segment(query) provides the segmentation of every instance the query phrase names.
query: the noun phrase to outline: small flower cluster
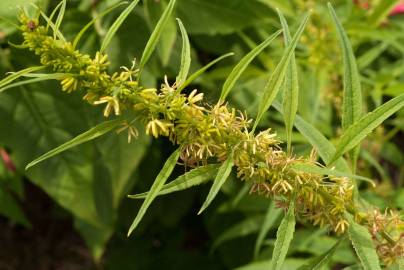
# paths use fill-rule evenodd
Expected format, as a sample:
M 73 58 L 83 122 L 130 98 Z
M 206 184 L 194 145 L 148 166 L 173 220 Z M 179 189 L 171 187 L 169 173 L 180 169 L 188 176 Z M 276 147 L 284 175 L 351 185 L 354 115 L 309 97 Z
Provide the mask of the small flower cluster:
M 23 46 L 38 55 L 42 64 L 55 72 L 67 74 L 61 82 L 62 89 L 68 92 L 79 90 L 87 92 L 83 98 L 93 105 L 105 104 L 104 115 L 109 116 L 113 111 L 117 116 L 125 109 L 135 110 L 146 127 L 146 133 L 156 138 L 163 136 L 167 137 L 174 143 L 182 146 L 181 158 L 185 166 L 194 167 L 212 162 L 222 162 L 232 153 L 238 177 L 244 181 L 252 182 L 251 192 L 287 201 L 296 200 L 296 211 L 299 217 L 321 226 L 328 226 L 341 235 L 349 227 L 344 214 L 355 209 L 353 197 L 353 182 L 345 177 L 336 177 L 304 172 L 294 169 L 293 165 L 299 163 L 315 163 L 315 157 L 301 158 L 290 156 L 281 149 L 275 133 L 268 129 L 255 135 L 249 132 L 251 121 L 244 113 L 231 108 L 227 104 L 221 103 L 211 106 L 203 103 L 203 94 L 193 90 L 188 96 L 180 92 L 175 84 L 171 86 L 166 78 L 160 89 L 146 88 L 139 85 L 134 62 L 131 68 L 124 67 L 121 71 L 110 75 L 107 71 L 109 63 L 107 55 L 99 53 L 93 58 L 74 49 L 71 43 L 50 36 L 45 26 L 38 25 L 38 19 L 31 20 L 22 14 L 21 18 L 24 41 Z M 367 224 L 371 224 L 370 229 L 375 235 L 391 234 L 392 217 L 376 214 L 369 214 Z M 400 234 L 399 240 L 389 243 L 380 242 L 379 249 L 380 255 L 390 259 L 402 255 L 403 238 Z M 137 130 L 128 122 L 119 131 L 128 129 L 128 141 L 137 136 Z

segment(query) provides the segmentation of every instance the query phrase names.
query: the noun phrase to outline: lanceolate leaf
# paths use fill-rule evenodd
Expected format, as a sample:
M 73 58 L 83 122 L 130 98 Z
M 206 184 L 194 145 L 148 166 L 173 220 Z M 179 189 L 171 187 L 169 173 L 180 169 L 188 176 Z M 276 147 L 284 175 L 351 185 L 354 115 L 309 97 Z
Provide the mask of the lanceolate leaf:
M 264 219 L 264 221 L 259 232 L 255 245 L 254 252 L 254 258 L 257 258 L 259 254 L 260 249 L 265 238 L 269 231 L 275 223 L 280 216 L 283 210 L 275 207 L 275 202 L 271 201 Z
M 34 66 L 36 67 L 32 67 L 21 70 L 20 71 L 11 73 L 11 74 L 0 81 L 0 88 L 3 88 L 9 84 L 13 81 L 23 76 L 32 72 L 38 71 L 45 68 L 44 66 Z M 1 89 L 0 91 L 1 93 Z
M 338 19 L 336 14 L 330 3 L 328 3 L 328 7 L 331 14 L 338 33 L 343 58 L 344 68 L 344 83 L 342 111 L 342 126 L 344 130 L 359 120 L 362 114 L 362 97 L 360 79 L 354 54 L 347 35 Z M 359 153 L 359 148 L 357 148 L 352 151 L 351 156 L 355 170 L 357 156 Z
M 293 53 L 286 72 L 284 84 L 283 97 L 283 115 L 285 123 L 287 140 L 287 149 L 290 154 L 291 149 L 292 129 L 293 129 L 294 121 L 298 107 L 298 90 L 299 92 L 298 80 L 297 67 L 295 58 L 295 54 Z M 282 14 L 278 9 L 278 12 L 284 33 L 285 45 L 287 46 L 291 43 L 291 38 L 289 28 L 286 20 Z
M 367 229 L 360 225 L 355 222 L 353 218 L 350 214 L 346 214 L 346 217 L 349 223 L 348 232 L 350 238 L 353 246 L 360 260 L 362 265 L 365 270 L 379 270 L 381 269 L 377 254 L 373 244 L 372 238 Z
M 281 269 L 287 254 L 291 240 L 292 240 L 295 228 L 295 222 L 294 203 L 295 202 L 291 201 L 288 211 L 282 221 L 278 229 L 274 248 L 271 261 L 271 265 L 270 270 L 279 270 Z
M 306 264 L 298 268 L 297 270 L 319 270 L 324 268 L 331 259 L 333 255 L 338 248 L 341 242 L 345 241 L 345 237 L 343 237 L 327 251 L 312 260 L 311 260 Z
M 239 78 L 243 72 L 255 57 L 267 47 L 281 32 L 281 30 L 279 30 L 273 34 L 247 54 L 241 60 L 233 69 L 227 78 L 223 85 L 223 86 L 220 98 L 221 101 L 224 101 Z
M 178 24 L 179 25 L 182 37 L 182 41 L 181 64 L 179 73 L 176 80 L 178 86 L 185 82 L 188 74 L 191 62 L 191 56 L 189 39 L 185 28 L 182 23 L 180 19 L 177 18 Z
M 133 0 L 131 4 L 126 8 L 114 22 L 109 29 L 105 36 L 101 45 L 100 51 L 101 53 L 105 51 L 112 39 L 115 34 L 121 25 L 128 16 L 139 2 L 139 0 Z
M 228 53 L 226 54 L 221 56 L 210 62 L 206 65 L 198 70 L 194 73 L 190 75 L 186 81 L 178 87 L 178 91 L 181 91 L 198 77 L 202 74 L 209 68 L 218 62 L 227 57 L 232 56 L 235 54 L 233 53 Z
M 157 197 L 163 186 L 171 174 L 176 164 L 181 152 L 181 148 L 179 148 L 168 158 L 159 174 L 157 176 L 145 200 L 142 205 L 129 230 L 127 235 L 129 236 L 140 222 L 146 212 L 146 211 L 155 198 Z
M 231 152 L 227 159 L 226 159 L 220 167 L 218 173 L 215 178 L 212 186 L 207 197 L 198 214 L 202 213 L 210 204 L 216 196 L 228 177 L 234 164 L 233 156 L 233 152 Z
M 170 17 L 174 8 L 176 1 L 177 0 L 170 0 L 170 1 L 167 7 L 164 11 L 156 26 L 151 35 L 146 45 L 141 58 L 139 68 L 139 77 L 146 63 L 149 59 L 153 52 L 159 40 L 159 38 L 165 26 L 167 21 Z
M 58 16 L 55 22 L 55 27 L 54 38 L 56 38 L 56 34 L 59 30 L 61 23 L 63 19 L 66 8 L 66 0 L 62 0 Z
M 110 120 L 112 121 L 107 121 L 100 124 L 81 134 L 77 136 L 71 140 L 59 146 L 30 162 L 25 168 L 26 170 L 35 165 L 49 158 L 69 149 L 76 146 L 88 141 L 92 140 L 112 130 L 123 123 L 123 120 Z
M 264 114 L 268 109 L 271 105 L 275 98 L 283 82 L 288 65 L 297 44 L 309 19 L 309 15 L 306 15 L 302 21 L 292 40 L 289 45 L 286 49 L 280 61 L 276 67 L 264 88 L 262 97 L 261 101 L 259 105 L 257 116 L 253 128 L 253 132 Z
M 373 111 L 367 114 L 361 118 L 353 125 L 348 128 L 342 135 L 338 142 L 337 148 L 335 153 L 330 159 L 329 163 L 332 164 L 340 157 L 345 153 L 353 148 L 357 145 L 370 133 L 385 120 L 399 110 L 404 106 L 404 94 L 400 94 L 402 95 L 396 97 L 385 103 L 381 106 L 377 108 Z
M 163 195 L 183 190 L 205 183 L 213 179 L 217 175 L 219 167 L 217 164 L 211 164 L 193 169 L 185 174 L 180 176 L 176 179 L 164 185 L 161 189 L 157 196 Z M 129 198 L 136 199 L 143 199 L 148 196 L 149 192 L 133 195 L 128 195 Z
M 69 74 L 59 73 L 56 73 L 52 74 L 37 74 L 40 75 L 35 78 L 17 82 L 9 84 L 5 86 L 0 88 L 0 92 L 4 91 L 11 88 L 17 87 L 23 85 L 34 83 L 47 80 L 59 80 L 64 78 Z

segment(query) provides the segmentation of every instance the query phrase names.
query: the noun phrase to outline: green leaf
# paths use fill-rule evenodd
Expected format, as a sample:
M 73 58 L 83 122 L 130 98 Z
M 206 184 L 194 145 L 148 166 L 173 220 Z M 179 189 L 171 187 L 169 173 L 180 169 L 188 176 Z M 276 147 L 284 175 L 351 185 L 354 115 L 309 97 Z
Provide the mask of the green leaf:
M 119 28 L 135 7 L 138 4 L 139 0 L 133 0 L 131 4 L 124 10 L 114 22 L 109 29 L 104 38 L 101 45 L 100 51 L 102 54 L 109 45 L 113 37 Z
M 275 202 L 271 201 L 264 219 L 264 221 L 260 229 L 257 239 L 255 243 L 254 254 L 254 258 L 257 258 L 259 254 L 260 249 L 265 238 L 269 231 L 275 223 L 281 214 L 283 210 L 275 207 Z
M 257 116 L 253 127 L 253 131 L 255 130 L 259 122 L 265 113 L 271 105 L 277 94 L 284 80 L 287 68 L 291 59 L 296 46 L 307 23 L 309 18 L 309 13 L 303 19 L 290 44 L 285 50 L 280 61 L 276 67 L 268 81 L 265 86 L 263 91 L 263 95 L 261 101 L 259 105 Z
M 149 59 L 153 52 L 159 40 L 161 34 L 165 26 L 167 21 L 170 17 L 174 8 L 176 1 L 177 0 L 170 0 L 170 1 L 167 7 L 164 11 L 158 22 L 151 35 L 148 41 L 142 54 L 142 55 L 139 66 L 139 78 L 140 76 L 142 71 L 146 63 Z
M 124 1 L 125 2 L 120 2 L 110 7 L 104 11 L 99 14 L 93 19 L 84 26 L 76 36 L 73 42 L 73 48 L 77 48 L 76 47 L 83 35 L 95 22 L 111 12 L 112 11 L 116 9 L 116 8 L 120 6 L 129 3 Z
M 54 38 L 58 37 L 61 41 L 65 42 L 66 40 L 61 32 L 57 29 L 55 25 L 49 17 L 42 11 L 41 10 L 40 8 L 36 6 L 36 7 L 39 11 L 41 16 L 44 18 L 47 23 L 47 29 L 49 25 L 52 29 L 54 34 Z
M 305 264 L 297 269 L 298 270 L 320 270 L 328 264 L 332 258 L 333 255 L 338 248 L 341 242 L 345 241 L 345 237 L 343 237 L 328 250 L 319 256 L 311 260 L 306 264 Z
M 205 183 L 213 179 L 217 174 L 219 167 L 216 163 L 204 166 L 198 167 L 180 176 L 176 179 L 164 185 L 161 189 L 157 196 L 164 195 L 183 190 L 187 189 L 191 187 Z M 129 198 L 136 199 L 143 199 L 148 196 L 149 192 L 139 193 L 141 194 L 132 195 L 128 195 Z
M 330 3 L 328 3 L 329 11 L 332 17 L 337 30 L 343 57 L 344 69 L 344 82 L 342 112 L 342 128 L 345 130 L 359 120 L 362 115 L 362 98 L 360 78 L 354 54 L 353 50 L 347 35 L 335 12 Z M 359 146 L 351 152 L 351 157 L 353 164 L 354 172 L 356 167 L 356 162 L 359 152 Z
M 198 70 L 194 73 L 190 75 L 186 81 L 178 87 L 178 91 L 180 91 L 182 90 L 197 78 L 201 75 L 209 68 L 218 62 L 227 57 L 232 56 L 235 54 L 233 53 L 228 53 L 226 54 L 221 56 L 208 63 L 208 64 Z
M 56 33 L 59 32 L 59 29 L 65 13 L 66 7 L 66 0 L 62 0 L 58 16 L 55 22 L 54 37 L 55 40 L 56 38 Z
M 237 238 L 249 235 L 250 234 L 257 232 L 260 228 L 263 221 L 263 217 L 260 215 L 256 216 L 253 216 L 243 220 L 240 222 L 232 226 L 219 235 L 214 242 L 212 246 L 212 251 L 216 249 L 218 246 L 227 241 Z
M 357 62 L 359 69 L 363 69 L 373 62 L 375 60 L 386 50 L 389 45 L 387 42 L 381 42 L 380 44 L 374 47 L 366 52 L 358 58 Z
M 375 250 L 371 236 L 366 228 L 356 223 L 353 218 L 350 214 L 346 214 L 346 217 L 349 224 L 348 231 L 349 236 L 351 240 L 353 246 L 360 260 L 362 265 L 365 270 L 379 270 L 381 269 L 376 250 Z
M 292 168 L 298 171 L 317 174 L 330 176 L 345 177 L 352 179 L 355 179 L 364 181 L 369 183 L 374 187 L 376 187 L 376 185 L 372 179 L 365 177 L 351 174 L 344 172 L 337 171 L 337 170 L 320 167 L 314 164 L 302 163 L 297 163 L 292 165 Z
M 210 204 L 216 196 L 221 188 L 223 184 L 224 184 L 231 172 L 232 168 L 234 164 L 233 156 L 233 152 L 230 153 L 230 154 L 220 167 L 218 173 L 215 178 L 212 186 L 207 197 L 200 210 L 198 213 L 198 215 L 202 213 Z
M 62 73 L 55 73 L 53 74 L 34 74 L 36 78 L 30 79 L 9 84 L 3 87 L 0 87 L 0 92 L 4 91 L 11 88 L 17 87 L 23 85 L 34 83 L 42 81 L 51 80 L 60 80 L 68 76 L 68 74 Z M 31 77 L 32 76 L 22 75 L 23 76 Z
M 279 30 L 273 34 L 243 57 L 239 63 L 235 66 L 227 78 L 223 85 L 220 97 L 220 101 L 224 101 L 239 78 L 243 72 L 255 57 L 267 47 L 267 46 L 283 31 Z
M 283 114 L 286 128 L 287 146 L 288 153 L 292 152 L 291 151 L 292 129 L 293 129 L 294 121 L 298 107 L 298 94 L 299 90 L 297 68 L 295 57 L 295 54 L 293 53 L 289 64 L 286 72 L 284 84 L 283 99 Z M 284 34 L 285 46 L 289 45 L 291 41 L 290 31 L 286 20 L 282 14 L 279 10 L 277 10 L 282 26 Z
M 277 236 L 272 256 L 270 270 L 278 270 L 282 269 L 282 266 L 286 257 L 295 229 L 295 222 L 294 203 L 295 202 L 291 201 L 288 211 L 284 217 L 279 227 L 277 232 Z
M 163 186 L 168 179 L 172 172 L 176 164 L 181 152 L 181 148 L 179 148 L 174 152 L 172 153 L 165 163 L 163 167 L 157 176 L 148 194 L 132 224 L 131 225 L 127 235 L 128 236 L 130 235 L 140 222 L 146 212 L 146 211 L 155 198 L 157 197 Z
M 32 67 L 21 70 L 17 72 L 13 72 L 8 76 L 4 78 L 4 79 L 0 81 L 0 89 L 1 89 L 11 83 L 13 81 L 23 76 L 32 72 L 38 71 L 45 68 L 44 66 L 34 66 L 36 67 Z M 0 91 L 1 92 L 3 90 L 0 90 Z
M 94 139 L 105 134 L 106 133 L 112 130 L 118 126 L 124 123 L 124 120 L 113 120 L 104 122 L 77 136 L 71 140 L 63 144 L 44 154 L 32 161 L 27 165 L 25 169 L 27 170 L 31 167 L 43 161 L 60 153 L 83 143 Z
M 176 79 L 176 82 L 178 86 L 185 82 L 187 78 L 191 62 L 191 55 L 189 39 L 186 30 L 181 21 L 178 17 L 177 20 L 179 25 L 182 37 L 182 41 L 181 64 L 179 73 Z
M 378 3 L 373 9 L 368 21 L 370 25 L 370 26 L 375 27 L 379 26 L 387 17 L 396 4 L 400 2 L 399 0 L 382 0 L 384 1 L 379 1 Z
M 385 103 L 381 106 L 377 108 L 373 111 L 367 114 L 357 121 L 355 124 L 351 126 L 343 133 L 338 142 L 335 154 L 330 158 L 329 163 L 331 165 L 340 157 L 345 153 L 353 148 L 357 145 L 370 133 L 385 120 L 399 110 L 404 106 L 404 94 L 400 94 L 402 95 L 396 97 Z

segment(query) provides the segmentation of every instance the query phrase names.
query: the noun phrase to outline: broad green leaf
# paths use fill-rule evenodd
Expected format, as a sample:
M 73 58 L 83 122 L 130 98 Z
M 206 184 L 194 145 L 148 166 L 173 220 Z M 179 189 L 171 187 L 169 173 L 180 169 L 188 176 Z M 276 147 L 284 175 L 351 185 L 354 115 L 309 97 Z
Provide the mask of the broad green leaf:
M 34 66 L 36 67 L 32 67 L 21 70 L 20 71 L 11 73 L 11 74 L 0 81 L 0 87 L 1 89 L 11 83 L 13 81 L 23 76 L 32 72 L 38 71 L 45 68 L 44 66 Z M 0 91 L 1 93 L 1 90 Z
M 60 73 L 56 73 L 52 74 L 37 74 L 35 75 L 40 75 L 35 78 L 21 81 L 14 83 L 9 84 L 3 87 L 0 87 L 0 92 L 4 91 L 11 88 L 17 87 L 23 85 L 34 83 L 42 81 L 51 80 L 60 80 L 68 76 L 68 74 Z M 27 75 L 22 75 L 25 76 Z M 26 76 L 29 77 L 31 76 Z
M 295 126 L 298 130 L 317 151 L 325 163 L 328 163 L 333 155 L 335 154 L 335 148 L 333 144 L 318 130 L 313 126 L 298 115 L 296 115 Z M 335 165 L 336 169 L 343 172 L 350 172 L 349 166 L 343 158 L 339 158 Z M 281 113 L 283 112 L 281 105 L 276 100 L 273 105 L 276 110 Z
M 328 250 L 319 256 L 311 260 L 306 264 L 305 264 L 297 269 L 300 270 L 320 270 L 328 264 L 332 258 L 335 252 L 338 248 L 341 242 L 345 241 L 345 237 L 343 237 Z
M 93 19 L 84 26 L 76 36 L 73 42 L 73 48 L 77 48 L 76 47 L 83 35 L 95 22 L 111 12 L 112 11 L 116 9 L 116 8 L 120 6 L 129 3 L 124 1 L 125 2 L 120 2 L 110 7 L 104 11 L 99 14 Z
M 329 11 L 332 17 L 337 30 L 343 57 L 344 69 L 344 82 L 342 112 L 342 128 L 345 130 L 359 120 L 362 115 L 362 98 L 360 78 L 354 54 L 353 50 L 348 37 L 333 8 L 330 2 L 328 4 Z M 359 146 L 351 151 L 351 157 L 353 164 L 353 169 L 355 172 L 357 158 L 359 153 Z
M 100 51 L 102 54 L 109 45 L 113 37 L 118 30 L 119 28 L 135 7 L 138 4 L 139 0 L 133 0 L 131 4 L 124 10 L 114 22 L 109 29 L 104 38 L 101 45 Z
M 287 147 L 288 153 L 291 153 L 291 149 L 292 131 L 294 125 L 294 121 L 298 107 L 298 94 L 299 90 L 297 68 L 295 57 L 295 54 L 293 53 L 290 60 L 285 76 L 283 95 L 283 115 L 285 123 L 286 131 L 287 143 Z M 289 45 L 291 41 L 290 31 L 286 20 L 282 14 L 279 10 L 277 10 L 282 26 L 284 34 L 285 46 Z
M 206 65 L 198 70 L 194 73 L 190 75 L 186 81 L 178 87 L 178 91 L 180 91 L 182 90 L 197 78 L 201 75 L 209 68 L 218 62 L 227 57 L 232 56 L 235 54 L 233 53 L 228 53 L 226 54 L 221 56 L 210 62 Z
M 387 17 L 396 4 L 397 4 L 401 1 L 399 0 L 382 0 L 384 1 L 379 1 L 375 7 L 373 9 L 368 21 L 369 21 L 370 26 L 375 27 L 379 26 Z
M 180 19 L 176 18 L 181 32 L 182 37 L 182 41 L 181 64 L 179 73 L 176 79 L 177 86 L 178 85 L 180 85 L 186 81 L 188 74 L 191 62 L 191 55 L 189 39 L 185 28 L 182 23 Z
M 273 34 L 267 38 L 267 39 L 252 50 L 246 55 L 242 58 L 240 62 L 236 65 L 228 76 L 226 80 L 223 85 L 220 97 L 220 101 L 224 101 L 239 78 L 243 72 L 255 57 L 267 47 L 267 46 L 283 31 L 279 30 Z
M 183 190 L 205 183 L 213 179 L 217 174 L 219 166 L 216 164 L 212 164 L 204 166 L 198 167 L 180 176 L 176 179 L 164 185 L 161 189 L 157 196 L 164 195 Z M 148 196 L 149 192 L 144 192 L 144 193 L 133 195 L 128 195 L 129 198 L 136 199 L 143 199 Z
M 60 26 L 64 16 L 66 8 L 66 0 L 62 0 L 58 16 L 55 22 L 54 37 L 55 40 L 56 38 L 56 34 L 59 30 Z
M 268 6 L 272 9 L 278 9 L 284 14 L 288 16 L 294 16 L 296 11 L 294 8 L 292 8 L 289 1 L 277 0 L 256 0 Z
M 263 242 L 265 238 L 269 231 L 273 226 L 282 213 L 282 209 L 277 208 L 276 209 L 275 204 L 272 200 L 265 215 L 264 221 L 260 229 L 257 239 L 255 243 L 254 252 L 254 258 L 257 258 Z
M 281 269 L 287 254 L 295 229 L 295 224 L 294 201 L 292 200 L 289 206 L 288 211 L 284 217 L 278 229 L 274 248 L 271 261 L 271 265 L 270 270 L 279 270 Z
M 230 153 L 230 154 L 220 167 L 217 174 L 215 178 L 212 186 L 205 201 L 202 206 L 198 213 L 198 215 L 202 213 L 210 204 L 216 196 L 221 188 L 223 184 L 224 184 L 231 172 L 232 168 L 234 164 L 233 156 L 233 152 Z
M 378 256 L 373 243 L 371 236 L 366 228 L 356 223 L 353 218 L 350 214 L 346 214 L 346 217 L 349 224 L 348 229 L 348 233 L 353 246 L 360 260 L 362 265 L 365 270 L 381 270 L 380 264 L 378 258 Z
M 167 21 L 170 17 L 174 8 L 176 1 L 177 0 L 170 0 L 170 1 L 167 7 L 164 11 L 158 22 L 151 35 L 148 41 L 142 54 L 139 66 L 139 78 L 146 63 L 149 59 L 153 52 L 159 40 L 161 34 L 164 29 L 165 26 Z
M 385 120 L 392 115 L 401 109 L 404 105 L 404 94 L 400 94 L 402 95 L 396 97 L 385 103 L 371 112 L 370 112 L 361 118 L 354 124 L 351 126 L 343 133 L 338 142 L 335 154 L 330 158 L 329 163 L 331 165 L 340 157 L 345 153 L 353 148 L 357 145 L 370 133 L 377 127 Z
M 309 13 L 303 19 L 290 44 L 285 50 L 280 61 L 276 67 L 264 88 L 262 97 L 261 101 L 259 105 L 257 116 L 253 128 L 254 132 L 259 122 L 265 113 L 271 105 L 280 89 L 282 83 L 283 83 L 287 68 L 291 59 L 296 46 L 307 23 L 309 18 Z
M 172 153 L 165 163 L 163 167 L 157 176 L 154 182 L 151 187 L 149 192 L 138 213 L 130 227 L 127 235 L 129 236 L 137 226 L 140 222 L 146 212 L 146 211 L 155 198 L 157 197 L 163 186 L 168 179 L 172 172 L 176 164 L 181 152 L 181 148 L 179 148 L 174 152 Z
M 46 153 L 32 161 L 27 165 L 25 169 L 27 170 L 31 167 L 43 161 L 60 153 L 83 143 L 94 139 L 105 134 L 106 133 L 112 130 L 118 126 L 124 123 L 124 120 L 112 120 L 104 122 L 77 136 L 71 140 L 61 145 Z
M 215 240 L 212 246 L 212 250 L 214 250 L 220 245 L 225 242 L 230 240 L 248 235 L 257 232 L 261 227 L 262 221 L 263 223 L 263 219 L 262 215 L 257 215 L 259 216 L 254 216 L 247 218 L 236 224 L 232 226 L 219 235 Z
M 344 172 L 337 171 L 337 170 L 320 167 L 314 164 L 304 163 L 297 163 L 292 165 L 292 168 L 298 171 L 317 174 L 330 176 L 345 177 L 352 179 L 355 179 L 364 181 L 369 183 L 374 187 L 376 187 L 376 185 L 372 179 L 365 177 L 351 174 Z

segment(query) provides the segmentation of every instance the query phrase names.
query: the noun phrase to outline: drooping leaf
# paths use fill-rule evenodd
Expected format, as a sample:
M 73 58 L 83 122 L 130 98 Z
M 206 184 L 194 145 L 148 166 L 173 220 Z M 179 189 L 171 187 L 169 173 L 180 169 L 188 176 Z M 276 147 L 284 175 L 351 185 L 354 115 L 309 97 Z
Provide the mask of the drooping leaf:
M 198 167 L 180 176 L 176 179 L 164 185 L 161 189 L 157 196 L 164 195 L 183 190 L 205 183 L 213 179 L 217 174 L 219 167 L 216 163 L 204 166 Z M 132 195 L 128 195 L 129 198 L 136 199 L 143 199 L 148 196 L 149 192 L 139 193 L 141 194 Z
M 224 184 L 231 172 L 232 168 L 234 164 L 233 156 L 233 152 L 230 153 L 230 154 L 220 167 L 217 174 L 215 178 L 212 186 L 208 194 L 206 199 L 198 213 L 198 215 L 202 213 L 210 204 L 216 196 L 221 188 L 223 184 Z
M 287 144 L 287 148 L 289 154 L 291 150 L 292 130 L 294 125 L 294 121 L 298 107 L 298 94 L 299 90 L 297 68 L 294 51 L 293 51 L 285 76 L 283 95 L 283 115 L 285 123 L 286 130 Z M 290 31 L 286 20 L 282 14 L 279 10 L 277 10 L 282 26 L 284 34 L 285 46 L 289 45 L 291 41 Z
M 362 93 L 359 74 L 353 50 L 347 35 L 332 6 L 329 2 L 328 4 L 329 11 L 332 17 L 337 30 L 343 57 L 344 69 L 344 82 L 342 112 L 342 128 L 345 130 L 359 120 L 362 115 Z M 351 156 L 354 172 L 356 166 L 356 162 L 359 152 L 359 146 L 351 151 Z
M 206 65 L 198 70 L 194 73 L 190 75 L 186 81 L 178 87 L 178 91 L 180 91 L 182 90 L 197 78 L 201 75 L 209 68 L 218 62 L 227 57 L 232 56 L 235 54 L 233 53 L 228 53 L 226 54 L 221 56 L 210 62 Z
M 176 79 L 177 86 L 178 85 L 180 85 L 186 81 L 188 74 L 191 62 L 191 55 L 189 39 L 185 28 L 182 23 L 180 19 L 176 18 L 181 32 L 182 37 L 182 41 L 181 64 L 179 73 Z
M 158 22 L 151 35 L 148 41 L 142 54 L 139 66 L 139 77 L 146 63 L 149 59 L 153 52 L 159 40 L 161 34 L 164 29 L 166 22 L 170 17 L 174 8 L 176 1 L 177 0 L 170 0 L 170 1 L 167 7 L 164 11 Z
M 115 120 L 112 120 L 104 122 L 77 136 L 71 140 L 55 148 L 39 157 L 32 161 L 27 165 L 25 169 L 27 170 L 31 167 L 45 160 L 58 154 L 71 148 L 101 136 L 117 127 L 118 126 L 124 123 L 124 121 L 119 119 Z
M 14 72 L 9 75 L 2 80 L 0 82 L 0 87 L 1 89 L 3 88 L 15 80 L 25 75 L 33 72 L 38 71 L 45 68 L 44 66 L 34 66 L 36 67 L 32 67 L 21 70 L 17 72 Z M 0 91 L 1 93 L 1 90 Z
M 105 51 L 105 50 L 109 45 L 113 37 L 120 27 L 124 21 L 129 15 L 138 3 L 141 0 L 133 0 L 131 4 L 124 10 L 114 22 L 109 29 L 104 38 L 101 45 L 100 51 L 101 53 Z
M 311 260 L 306 264 L 305 264 L 297 269 L 298 270 L 320 270 L 329 263 L 336 250 L 337 250 L 341 242 L 345 241 L 345 237 L 343 237 L 328 250 L 319 256 Z
M 239 78 L 243 72 L 255 57 L 267 47 L 267 46 L 283 31 L 279 30 L 273 34 L 243 57 L 239 63 L 235 66 L 227 78 L 223 85 L 220 97 L 220 101 L 224 101 Z
M 275 223 L 280 216 L 283 210 L 275 207 L 275 202 L 271 201 L 264 219 L 264 221 L 260 229 L 257 239 L 255 243 L 254 254 L 254 258 L 257 258 L 263 242 L 265 238 L 269 231 Z
M 339 140 L 337 145 L 335 154 L 330 158 L 329 163 L 331 165 L 340 157 L 345 153 L 353 148 L 357 145 L 370 133 L 385 120 L 399 110 L 404 106 L 404 94 L 401 94 L 380 106 L 373 111 L 365 115 L 361 118 L 354 124 L 347 129 L 342 135 Z
M 309 13 L 303 19 L 290 44 L 285 50 L 280 61 L 279 62 L 265 86 L 263 92 L 262 98 L 260 102 L 256 119 L 254 123 L 253 130 L 254 131 L 264 114 L 268 109 L 271 105 L 280 89 L 281 85 L 283 82 L 286 72 L 289 63 L 296 46 L 307 23 L 309 18 Z
M 155 198 L 157 197 L 163 186 L 168 179 L 172 172 L 176 164 L 181 152 L 181 148 L 179 148 L 174 152 L 172 153 L 165 163 L 162 169 L 156 178 L 138 213 L 130 227 L 127 235 L 129 236 L 137 226 L 140 222 L 146 212 L 146 211 Z
M 349 236 L 353 246 L 360 260 L 362 265 L 365 270 L 379 270 L 381 269 L 376 250 L 375 250 L 371 236 L 366 228 L 356 223 L 352 216 L 350 214 L 346 214 L 346 217 L 349 224 L 348 231 Z
M 60 73 L 56 73 L 52 74 L 35 74 L 40 76 L 35 76 L 35 78 L 21 81 L 9 84 L 4 86 L 5 87 L 0 87 L 0 92 L 4 91 L 11 88 L 17 87 L 23 85 L 34 83 L 42 81 L 51 80 L 60 80 L 68 76 L 68 74 Z M 27 75 L 22 75 L 25 76 Z M 29 77 L 31 76 L 26 76 Z
M 278 270 L 282 269 L 282 266 L 285 260 L 295 229 L 295 222 L 294 203 L 295 202 L 291 201 L 288 211 L 284 217 L 279 227 L 277 232 L 277 236 L 272 256 L 271 265 L 270 270 Z

